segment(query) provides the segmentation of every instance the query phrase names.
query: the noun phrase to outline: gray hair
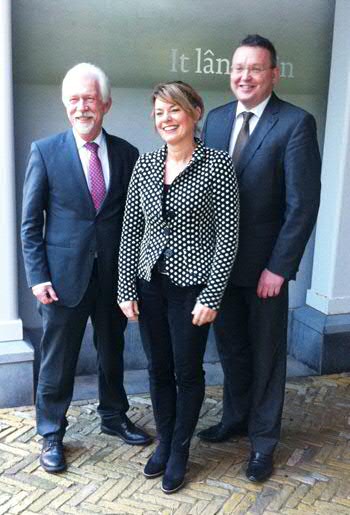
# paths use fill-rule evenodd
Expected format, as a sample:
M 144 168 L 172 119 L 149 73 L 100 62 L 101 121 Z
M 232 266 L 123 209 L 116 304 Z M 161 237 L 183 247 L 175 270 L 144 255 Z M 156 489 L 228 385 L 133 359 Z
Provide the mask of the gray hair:
M 106 103 L 110 100 L 111 96 L 111 89 L 110 82 L 107 76 L 101 69 L 94 65 L 89 63 L 79 63 L 70 69 L 66 74 L 63 80 L 62 85 L 62 100 L 65 105 L 67 104 L 68 89 L 70 82 L 73 78 L 90 77 L 94 79 L 98 82 L 101 96 L 103 102 Z

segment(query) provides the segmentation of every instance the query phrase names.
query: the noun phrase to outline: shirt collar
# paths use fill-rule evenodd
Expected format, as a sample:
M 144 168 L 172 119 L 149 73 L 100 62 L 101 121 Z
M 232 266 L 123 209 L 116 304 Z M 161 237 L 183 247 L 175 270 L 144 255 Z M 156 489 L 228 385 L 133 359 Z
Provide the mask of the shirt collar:
M 79 150 L 83 147 L 84 147 L 87 142 L 81 138 L 81 137 L 73 127 L 73 133 L 76 143 L 78 150 Z M 93 140 L 90 142 L 94 142 L 96 143 L 101 147 L 105 140 L 105 137 L 102 130 L 101 131 L 97 137 Z
M 271 95 L 270 94 L 267 98 L 256 106 L 251 109 L 247 109 L 239 100 L 237 104 L 236 115 L 236 119 L 241 113 L 246 112 L 250 112 L 252 113 L 259 118 L 261 117 L 265 108 L 271 97 Z

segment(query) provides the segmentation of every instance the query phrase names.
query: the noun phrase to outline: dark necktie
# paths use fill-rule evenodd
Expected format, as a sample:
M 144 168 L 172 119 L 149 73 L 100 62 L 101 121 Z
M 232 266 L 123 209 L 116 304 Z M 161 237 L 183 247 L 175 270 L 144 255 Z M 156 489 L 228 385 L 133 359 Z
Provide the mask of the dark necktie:
M 243 123 L 237 138 L 232 156 L 232 159 L 235 165 L 237 165 L 240 155 L 249 138 L 249 121 L 254 114 L 251 112 L 243 112 Z
M 99 145 L 94 142 L 89 142 L 84 145 L 90 153 L 89 166 L 89 185 L 90 191 L 92 198 L 96 211 L 99 209 L 104 199 L 106 193 L 106 189 L 104 177 L 101 162 L 98 156 L 98 151 Z

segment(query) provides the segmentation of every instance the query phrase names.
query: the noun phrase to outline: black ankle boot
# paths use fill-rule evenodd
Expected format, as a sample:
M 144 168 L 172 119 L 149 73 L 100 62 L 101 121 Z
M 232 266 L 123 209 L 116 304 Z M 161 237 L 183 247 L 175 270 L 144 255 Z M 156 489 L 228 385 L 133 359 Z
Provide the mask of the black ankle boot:
M 165 472 L 162 483 L 162 491 L 167 494 L 173 493 L 177 491 L 183 487 L 185 480 L 185 476 L 188 459 L 188 454 L 172 452 L 167 463 Z
M 144 471 L 144 476 L 149 479 L 151 478 L 155 478 L 163 474 L 165 471 L 170 452 L 170 446 L 165 445 L 160 443 L 157 447 L 155 451 L 151 456 L 145 466 Z

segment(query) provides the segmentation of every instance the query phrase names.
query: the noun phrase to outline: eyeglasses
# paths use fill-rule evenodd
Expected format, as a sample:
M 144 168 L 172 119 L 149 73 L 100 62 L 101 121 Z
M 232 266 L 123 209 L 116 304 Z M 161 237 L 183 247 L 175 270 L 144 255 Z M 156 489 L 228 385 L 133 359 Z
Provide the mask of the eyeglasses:
M 272 66 L 268 67 L 253 66 L 249 67 L 245 67 L 237 65 L 238 66 L 232 66 L 231 71 L 236 74 L 239 75 L 244 73 L 245 71 L 249 74 L 253 76 L 258 76 L 265 71 L 273 68 Z

